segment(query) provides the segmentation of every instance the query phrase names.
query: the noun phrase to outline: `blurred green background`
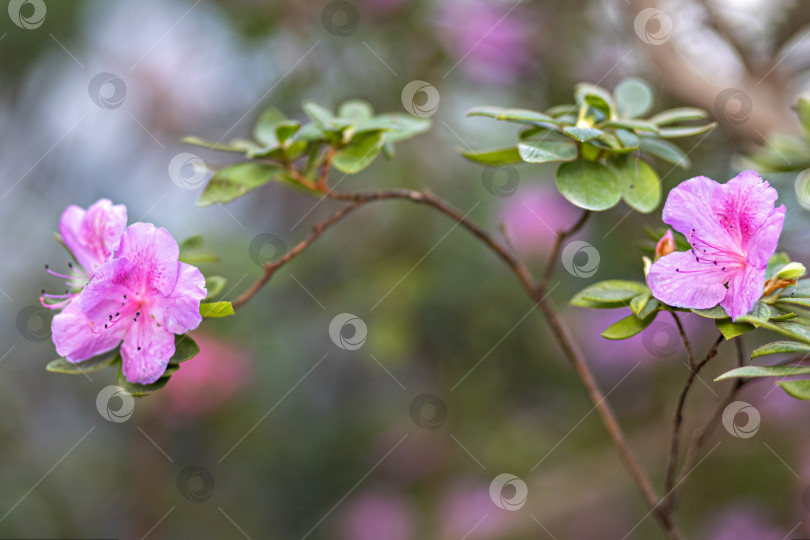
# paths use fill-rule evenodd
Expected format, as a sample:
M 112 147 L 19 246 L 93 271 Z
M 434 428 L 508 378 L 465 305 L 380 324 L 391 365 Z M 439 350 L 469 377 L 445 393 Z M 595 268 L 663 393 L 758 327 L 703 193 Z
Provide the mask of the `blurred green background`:
M 199 233 L 222 261 L 204 265 L 204 273 L 228 276 L 227 297 L 235 297 L 262 273 L 258 263 L 284 251 L 279 243 L 255 241 L 275 234 L 288 249 L 337 206 L 273 184 L 224 207 L 194 208 L 201 185 L 179 185 L 167 174 L 170 161 L 181 152 L 193 152 L 214 168 L 233 158 L 179 143 L 189 133 L 212 139 L 246 136 L 263 107 L 273 105 L 300 119 L 303 98 L 332 107 L 347 98 L 366 98 L 380 112 L 403 112 L 402 89 L 412 80 L 428 81 L 441 95 L 430 132 L 398 146 L 398 156 L 340 181 L 341 189 L 428 187 L 494 233 L 502 222 L 535 271 L 542 266 L 554 229 L 572 224 L 580 215 L 555 192 L 553 165 L 489 172 L 458 157 L 457 149 L 497 146 L 514 141 L 514 127 L 463 115 L 476 104 L 543 109 L 572 100 L 572 86 L 581 79 L 611 88 L 626 75 L 646 78 L 656 90 L 656 110 L 680 105 L 703 106 L 721 125 L 708 136 L 677 140 L 694 164 L 686 171 L 655 161 L 666 190 L 697 173 L 722 181 L 735 174 L 732 156 L 748 151 L 771 131 L 800 132 L 790 106 L 808 81 L 807 1 L 640 1 L 354 0 L 350 3 L 241 0 L 12 2 L 0 19 L 0 252 L 0 333 L 0 538 L 229 538 L 385 540 L 434 539 L 661 538 L 576 378 L 517 283 L 501 262 L 445 217 L 406 202 L 379 203 L 355 213 L 279 274 L 233 318 L 208 321 L 194 334 L 204 351 L 180 370 L 161 393 L 137 401 L 130 419 L 111 423 L 100 415 L 95 396 L 114 379 L 114 372 L 71 377 L 44 371 L 55 354 L 49 338 L 49 314 L 35 308 L 40 289 L 60 287 L 41 268 L 63 268 L 69 258 L 51 238 L 65 205 L 87 206 L 103 196 L 128 206 L 130 222 L 149 221 L 168 228 L 178 240 Z M 689 538 L 775 540 L 810 534 L 809 408 L 760 381 L 740 395 L 762 413 L 757 436 L 741 440 L 718 428 L 684 495 L 678 517 Z M 558 266 L 552 299 L 567 317 L 644 464 L 661 486 L 673 406 L 688 369 L 671 320 L 663 316 L 637 338 L 610 343 L 598 334 L 625 313 L 565 308 L 568 298 L 589 283 L 609 278 L 642 279 L 643 226 L 660 226 L 660 209 L 645 217 L 621 205 L 594 218 L 577 238 L 595 245 L 601 262 L 594 276 L 579 279 Z M 796 198 L 793 174 L 767 175 L 789 211 L 780 247 L 807 265 L 808 213 Z M 735 363 L 733 347 L 725 344 L 689 397 L 687 435 L 709 415 L 729 384 L 710 381 Z M 515 511 L 500 509 L 489 495 L 490 482 L 502 473 L 516 474 L 529 488 L 525 506 Z M 329 337 L 329 324 L 341 313 L 353 313 L 367 325 L 367 341 L 357 350 L 340 349 Z M 713 326 L 686 316 L 686 327 L 703 353 L 717 334 Z M 739 90 L 736 99 L 717 99 L 728 88 Z

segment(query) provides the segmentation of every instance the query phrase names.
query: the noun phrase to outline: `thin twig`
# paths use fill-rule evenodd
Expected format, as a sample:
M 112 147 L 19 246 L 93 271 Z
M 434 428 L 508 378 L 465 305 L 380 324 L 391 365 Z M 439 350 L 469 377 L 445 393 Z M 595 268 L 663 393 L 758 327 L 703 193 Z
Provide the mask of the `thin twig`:
M 339 193 L 329 190 L 325 196 L 352 203 L 331 215 L 328 219 L 313 226 L 311 234 L 279 259 L 266 264 L 262 277 L 233 303 L 234 307 L 240 307 L 257 293 L 269 280 L 275 272 L 314 243 L 326 229 L 337 223 L 353 211 L 374 201 L 397 199 L 429 206 L 448 216 L 470 232 L 501 259 L 510 268 L 530 297 L 540 308 L 565 356 L 572 365 L 609 433 L 627 470 L 640 489 L 648 506 L 661 523 L 669 538 L 679 540 L 683 537 L 657 495 L 648 476 L 630 447 L 613 411 L 599 387 L 578 346 L 556 311 L 546 297 L 548 283 L 563 240 L 578 231 L 585 223 L 590 214 L 587 210 L 572 228 L 559 232 L 541 280 L 537 285 L 525 263 L 506 246 L 494 239 L 491 235 L 446 202 L 427 191 L 391 190 L 363 193 Z
M 694 438 L 686 453 L 686 457 L 683 465 L 681 469 L 683 471 L 681 477 L 669 498 L 673 508 L 681 491 L 690 475 L 690 473 L 698 459 L 705 443 L 722 417 L 723 412 L 727 406 L 734 398 L 737 393 L 743 385 L 751 380 L 737 378 L 728 392 L 718 405 L 714 412 L 704 426 Z M 744 359 L 743 344 L 741 335 L 734 339 L 737 352 L 737 363 L 740 368 L 744 365 Z
M 687 352 L 690 368 L 691 369 L 695 369 L 695 358 L 694 353 L 687 335 L 683 326 L 680 319 L 675 311 L 670 311 L 675 321 L 685 348 Z
M 687 396 L 700 370 L 717 354 L 719 345 L 723 341 L 724 337 L 720 335 L 702 360 L 693 367 L 690 367 L 690 372 L 680 393 L 672 423 L 671 438 L 669 455 L 667 465 L 664 490 L 666 501 L 664 505 L 669 513 L 674 507 L 672 494 L 675 486 L 680 442 L 680 438 L 683 419 L 683 412 Z M 666 494 L 671 494 L 668 498 Z

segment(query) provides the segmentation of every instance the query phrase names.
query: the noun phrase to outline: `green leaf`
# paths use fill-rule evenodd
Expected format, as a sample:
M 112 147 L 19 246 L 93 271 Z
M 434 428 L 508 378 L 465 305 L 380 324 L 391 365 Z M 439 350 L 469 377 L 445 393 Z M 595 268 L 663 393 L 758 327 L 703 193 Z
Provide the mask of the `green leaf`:
M 782 252 L 777 252 L 772 255 L 769 260 L 766 267 L 766 279 L 772 278 L 777 272 L 780 269 L 784 266 L 790 263 L 790 258 L 786 253 Z
M 624 150 L 633 150 L 638 149 L 640 144 L 640 140 L 638 136 L 634 133 L 630 131 L 623 129 L 616 129 L 615 132 L 617 138 L 621 144 Z
M 639 318 L 643 319 L 649 316 L 659 309 L 661 303 L 656 299 L 652 297 L 640 311 L 637 315 Z
M 629 78 L 620 82 L 614 89 L 618 111 L 621 118 L 636 118 L 642 116 L 648 112 L 652 106 L 653 100 L 652 90 L 646 82 L 637 78 Z
M 202 302 L 200 305 L 200 313 L 203 318 L 219 318 L 234 315 L 234 310 L 230 301 L 221 301 L 219 302 Z
M 338 108 L 338 116 L 355 122 L 372 118 L 374 112 L 372 106 L 367 101 L 356 99 L 343 102 Z
M 520 163 L 523 161 L 517 147 L 508 147 L 508 148 L 485 150 L 470 152 L 459 150 L 459 152 L 462 156 L 471 161 L 486 166 L 496 166 L 514 163 Z
M 715 319 L 726 319 L 730 317 L 722 307 L 718 305 L 712 308 L 702 309 L 691 309 L 690 311 L 703 317 Z
M 767 321 L 747 316 L 738 317 L 738 322 L 749 322 L 755 326 L 767 329 L 778 333 L 786 337 L 799 341 L 803 343 L 810 344 L 810 325 L 808 325 L 808 321 L 803 318 L 798 317 L 791 320 L 777 322 L 773 321 Z
M 282 172 L 282 168 L 274 164 L 253 162 L 246 162 L 227 167 L 217 172 L 208 183 L 197 202 L 198 206 L 204 207 L 217 203 L 226 203 L 243 195 L 249 191 L 265 184 L 276 178 Z
M 777 341 L 759 347 L 751 353 L 751 358 L 755 358 L 761 356 L 773 354 L 801 354 L 804 356 L 810 355 L 810 345 L 793 341 Z
M 575 205 L 585 209 L 599 211 L 609 209 L 618 203 L 622 195 L 620 183 L 613 172 L 605 165 L 580 158 L 576 160 L 564 163 L 557 169 L 556 180 L 557 188 L 564 197 Z
M 602 131 L 597 128 L 568 126 L 562 129 L 563 133 L 578 141 L 583 142 L 590 140 L 603 135 Z
M 779 386 L 789 395 L 797 399 L 806 400 L 810 400 L 810 380 L 792 380 L 790 381 L 785 381 L 779 382 Z
M 782 377 L 787 377 L 806 374 L 810 374 L 810 367 L 804 366 L 745 366 L 733 369 L 721 375 L 713 380 L 717 381 L 736 378 Z
M 596 85 L 588 83 L 580 83 L 575 86 L 575 97 L 578 104 L 585 103 L 603 113 L 606 118 L 612 118 L 614 109 L 613 96 L 605 89 Z
M 602 337 L 613 340 L 623 340 L 634 336 L 641 332 L 651 324 L 655 318 L 655 314 L 643 319 L 639 319 L 636 315 L 631 314 L 615 323 L 602 332 Z
M 660 128 L 660 136 L 666 138 L 675 138 L 686 137 L 701 134 L 711 130 L 718 125 L 714 122 L 701 126 L 676 127 L 664 128 Z
M 242 153 L 254 152 L 260 150 L 260 147 L 251 141 L 235 140 L 230 143 L 221 143 L 210 141 L 194 136 L 186 136 L 181 139 L 181 142 L 200 146 L 214 150 L 235 152 Z
M 531 163 L 542 163 L 556 161 L 571 161 L 577 157 L 578 150 L 575 143 L 565 142 L 541 141 L 531 141 L 518 144 L 519 156 L 523 161 Z
M 286 120 L 284 114 L 276 108 L 271 107 L 267 109 L 260 115 L 259 119 L 254 127 L 253 135 L 255 139 L 269 148 L 274 148 L 279 146 L 279 140 L 276 131 L 277 126 Z
M 171 373 L 173 373 L 174 369 L 170 370 L 167 368 L 168 374 L 165 374 L 152 384 L 144 385 L 129 382 L 124 375 L 122 369 L 119 369 L 115 384 L 123 389 L 134 397 L 143 397 L 163 388 L 169 381 Z
M 295 135 L 300 129 L 300 122 L 294 120 L 290 120 L 278 124 L 276 127 L 276 137 L 280 145 L 284 146 L 288 145 L 289 139 Z M 299 142 L 303 144 L 302 149 L 306 144 L 302 141 Z
M 339 131 L 339 127 L 335 123 L 335 118 L 331 111 L 316 103 L 311 101 L 306 101 L 301 105 L 304 111 L 322 131 Z
M 621 184 L 622 197 L 629 206 L 642 213 L 652 212 L 659 204 L 661 197 L 661 184 L 657 173 L 644 161 L 636 157 L 626 156 L 618 160 L 614 167 L 614 171 Z
M 654 124 L 640 120 L 631 120 L 616 120 L 603 122 L 599 124 L 600 128 L 606 127 L 619 128 L 630 130 L 637 130 L 657 134 L 659 133 L 659 129 Z
M 121 360 L 119 351 L 117 349 L 108 353 L 104 353 L 78 363 L 72 363 L 63 358 L 56 359 L 47 364 L 46 370 L 52 372 L 70 374 L 81 374 L 95 372 L 113 365 Z
M 610 307 L 625 307 L 635 297 L 639 295 L 649 295 L 650 291 L 646 285 L 640 282 L 619 280 L 607 280 L 590 285 L 579 292 L 571 299 L 570 304 L 581 307 L 593 307 L 588 303 L 606 304 L 610 304 Z
M 637 316 L 639 316 L 639 314 L 646 306 L 646 305 L 651 298 L 650 292 L 646 292 L 633 297 L 630 302 L 630 307 L 633 313 Z
M 359 121 L 355 124 L 355 134 L 381 130 L 385 132 L 385 140 L 388 142 L 397 142 L 411 138 L 428 130 L 432 124 L 430 118 L 421 118 L 410 115 L 395 113 L 379 115 L 367 120 Z
M 332 161 L 333 166 L 344 173 L 351 174 L 357 173 L 370 165 L 376 158 L 382 149 L 385 137 L 383 133 L 379 132 L 370 132 L 355 136 L 350 143 L 336 152 Z
M 648 119 L 649 122 L 660 126 L 695 120 L 702 120 L 707 118 L 707 112 L 701 109 L 688 107 L 683 107 L 667 110 L 659 113 Z
M 220 259 L 216 255 L 205 251 L 203 247 L 203 238 L 200 234 L 185 239 L 179 246 L 179 260 L 188 264 L 196 265 L 205 262 L 216 262 Z
M 205 278 L 207 293 L 206 299 L 209 299 L 215 297 L 220 294 L 228 280 L 224 277 L 215 275 L 213 276 L 206 276 Z
M 691 166 L 691 162 L 683 151 L 674 144 L 664 140 L 646 137 L 640 137 L 640 146 L 641 150 L 670 163 L 674 164 L 686 169 Z
M 730 340 L 738 336 L 754 330 L 756 328 L 750 324 L 732 322 L 731 319 L 716 319 L 716 326 L 726 340 Z
M 570 115 L 576 115 L 578 109 L 577 105 L 571 104 L 564 104 L 562 105 L 553 106 L 546 110 L 546 114 L 553 117 L 563 116 Z
M 480 116 L 512 122 L 533 125 L 538 124 L 546 124 L 555 125 L 557 121 L 552 117 L 543 113 L 535 111 L 523 109 L 493 107 L 488 106 L 476 107 L 470 110 L 467 114 L 468 117 L 475 116 Z
M 170 364 L 178 364 L 192 358 L 197 355 L 200 351 L 199 347 L 193 339 L 186 334 L 181 335 L 175 335 L 175 352 L 169 361 Z

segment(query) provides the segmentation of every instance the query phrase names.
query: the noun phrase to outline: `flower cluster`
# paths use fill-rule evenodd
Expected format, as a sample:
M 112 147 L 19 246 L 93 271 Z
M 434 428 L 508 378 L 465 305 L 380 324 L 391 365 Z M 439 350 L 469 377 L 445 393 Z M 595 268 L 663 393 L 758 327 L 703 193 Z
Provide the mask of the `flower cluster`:
M 66 279 L 69 289 L 61 295 L 43 293 L 39 301 L 50 309 L 62 309 L 52 320 L 52 338 L 58 353 L 70 362 L 77 363 L 121 346 L 122 370 L 128 382 L 143 384 L 155 382 L 165 371 L 170 359 L 175 352 L 175 334 L 182 334 L 196 328 L 201 322 L 200 303 L 207 295 L 204 276 L 196 267 L 179 261 L 179 246 L 168 231 L 149 223 L 135 223 L 127 227 L 127 208 L 102 198 L 85 210 L 71 204 L 63 213 L 59 227 L 62 240 L 82 268 L 71 265 L 71 275 L 60 274 L 46 267 L 49 274 Z

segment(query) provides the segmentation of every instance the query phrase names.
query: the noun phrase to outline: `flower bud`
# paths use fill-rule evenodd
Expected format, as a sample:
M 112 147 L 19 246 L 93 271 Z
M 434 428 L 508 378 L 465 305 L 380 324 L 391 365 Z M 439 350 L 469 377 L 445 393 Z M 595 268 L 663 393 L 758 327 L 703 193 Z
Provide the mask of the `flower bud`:
M 673 234 L 671 229 L 668 229 L 664 235 L 658 242 L 655 249 L 655 258 L 656 260 L 677 250 Z
M 777 279 L 786 280 L 794 280 L 802 277 L 806 274 L 806 269 L 803 264 L 796 262 L 791 262 L 783 267 L 775 276 Z

